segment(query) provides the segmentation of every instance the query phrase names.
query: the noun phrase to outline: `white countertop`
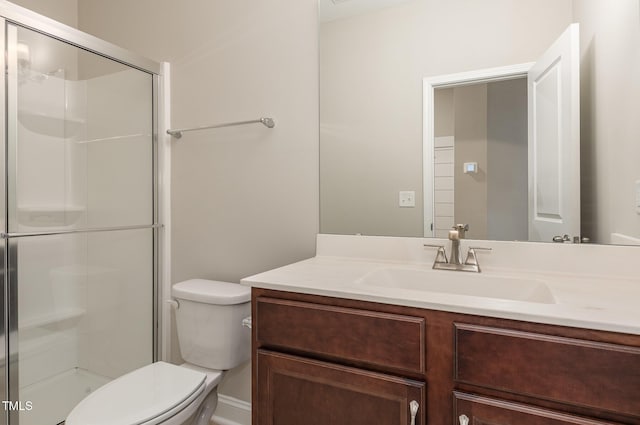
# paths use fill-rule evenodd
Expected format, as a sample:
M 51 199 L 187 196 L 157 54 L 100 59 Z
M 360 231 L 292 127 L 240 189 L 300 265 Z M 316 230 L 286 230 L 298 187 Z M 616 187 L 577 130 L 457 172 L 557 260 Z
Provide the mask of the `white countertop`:
M 374 302 L 493 317 L 634 334 L 640 335 L 640 277 L 622 276 L 558 271 L 528 270 L 524 271 L 492 266 L 484 267 L 480 279 L 478 274 L 454 271 L 431 270 L 431 263 L 424 261 L 390 261 L 342 256 L 319 255 L 312 258 L 242 279 L 242 284 L 253 287 Z M 495 297 L 463 295 L 445 292 L 398 288 L 393 286 L 362 284 L 363 280 L 377 270 L 401 269 L 414 270 L 428 279 L 452 279 L 465 279 L 471 284 L 489 282 L 491 278 L 516 285 L 525 280 L 543 282 L 552 295 L 552 301 L 544 302 L 519 301 Z

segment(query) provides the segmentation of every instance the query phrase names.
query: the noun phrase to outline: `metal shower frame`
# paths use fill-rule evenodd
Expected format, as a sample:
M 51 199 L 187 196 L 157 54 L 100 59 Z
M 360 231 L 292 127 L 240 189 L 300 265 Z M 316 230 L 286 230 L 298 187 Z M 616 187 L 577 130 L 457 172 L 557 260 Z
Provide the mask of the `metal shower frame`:
M 4 271 L 0 283 L 0 331 L 5 342 L 4 350 L 5 362 L 0 367 L 0 380 L 3 376 L 5 381 L 0 381 L 0 400 L 18 401 L 19 390 L 18 373 L 19 354 L 17 347 L 18 336 L 17 279 L 17 239 L 24 237 L 53 234 L 98 232 L 148 228 L 153 230 L 153 345 L 152 350 L 154 362 L 160 358 L 160 320 L 162 308 L 160 297 L 163 270 L 161 266 L 161 239 L 166 237 L 162 223 L 160 194 L 161 190 L 159 149 L 160 145 L 159 137 L 162 117 L 161 103 L 164 97 L 163 65 L 73 28 L 6 1 L 0 0 L 0 46 L 6 51 L 9 24 L 25 28 L 42 34 L 98 55 L 137 69 L 152 75 L 153 108 L 152 113 L 153 175 L 153 216 L 151 225 L 30 233 L 10 233 L 8 226 L 8 200 L 7 149 L 8 131 L 7 112 L 8 108 L 7 95 L 7 59 L 5 54 L 0 55 L 0 132 L 2 136 L 2 146 L 0 152 L 0 236 L 3 240 L 0 244 L 5 251 L 0 256 L 0 270 Z M 9 410 L 4 407 L 0 412 L 0 424 L 19 425 L 19 412 Z

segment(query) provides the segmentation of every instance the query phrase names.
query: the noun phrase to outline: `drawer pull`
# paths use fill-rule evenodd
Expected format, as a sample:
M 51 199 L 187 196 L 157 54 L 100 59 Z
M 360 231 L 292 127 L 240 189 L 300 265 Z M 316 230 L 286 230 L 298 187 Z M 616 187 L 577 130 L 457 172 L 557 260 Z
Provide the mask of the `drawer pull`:
M 413 400 L 414 401 L 411 401 L 409 405 L 410 409 L 411 417 L 411 425 L 415 425 L 415 422 L 419 407 L 419 403 L 417 401 Z
M 464 414 L 459 416 L 459 421 L 460 425 L 468 425 L 469 423 L 469 418 L 465 415 Z

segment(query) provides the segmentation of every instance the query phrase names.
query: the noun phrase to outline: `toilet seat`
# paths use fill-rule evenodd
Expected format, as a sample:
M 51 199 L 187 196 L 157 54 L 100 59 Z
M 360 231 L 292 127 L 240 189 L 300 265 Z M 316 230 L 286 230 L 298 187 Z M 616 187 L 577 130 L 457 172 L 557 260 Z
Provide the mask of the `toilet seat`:
M 192 369 L 186 368 L 163 362 L 158 362 L 143 367 L 114 380 L 90 394 L 75 407 L 66 420 L 65 425 L 156 425 L 177 414 L 203 394 L 206 386 L 206 374 Z

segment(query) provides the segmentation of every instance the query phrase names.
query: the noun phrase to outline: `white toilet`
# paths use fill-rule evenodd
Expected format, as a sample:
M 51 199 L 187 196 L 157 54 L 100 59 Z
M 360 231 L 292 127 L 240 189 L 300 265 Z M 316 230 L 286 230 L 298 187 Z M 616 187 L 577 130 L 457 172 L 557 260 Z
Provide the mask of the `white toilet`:
M 150 364 L 118 378 L 91 393 L 74 408 L 66 420 L 65 425 L 208 425 L 217 404 L 217 385 L 221 381 L 224 371 L 234 368 L 250 358 L 250 332 L 242 326 L 242 320 L 250 314 L 250 289 L 237 284 L 199 279 L 193 279 L 173 285 L 172 293 L 178 304 L 176 312 L 177 329 L 182 357 L 187 362 L 179 366 L 163 362 Z

